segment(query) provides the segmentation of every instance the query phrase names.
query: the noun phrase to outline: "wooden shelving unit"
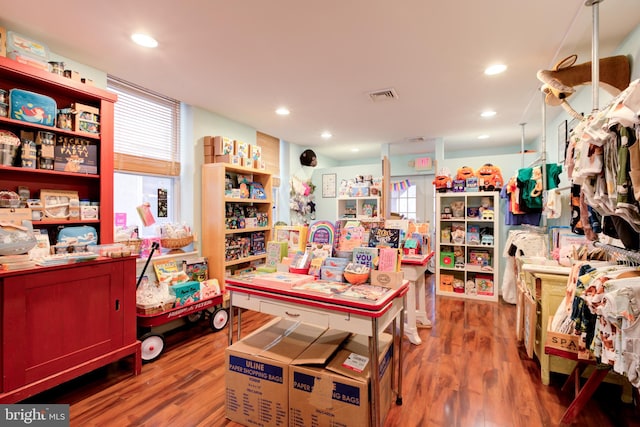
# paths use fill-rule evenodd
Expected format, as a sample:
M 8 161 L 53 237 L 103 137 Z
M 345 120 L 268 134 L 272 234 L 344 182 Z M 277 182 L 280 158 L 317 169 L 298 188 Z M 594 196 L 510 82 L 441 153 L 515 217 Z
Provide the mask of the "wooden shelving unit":
M 237 270 L 254 262 L 266 259 L 266 253 L 260 254 L 251 254 L 234 259 L 229 259 L 227 240 L 234 237 L 248 237 L 257 232 L 264 233 L 265 246 L 270 239 L 273 225 L 272 175 L 263 170 L 241 167 L 223 163 L 209 163 L 202 166 L 202 255 L 208 259 L 210 273 L 210 277 L 217 279 L 222 287 L 227 271 Z M 268 225 L 259 227 L 230 228 L 225 220 L 227 209 L 234 205 L 245 207 L 252 207 L 261 214 L 266 214 Z M 238 175 L 250 176 L 252 181 L 262 184 L 266 198 L 262 199 L 230 197 L 226 191 L 226 177 L 234 178 Z

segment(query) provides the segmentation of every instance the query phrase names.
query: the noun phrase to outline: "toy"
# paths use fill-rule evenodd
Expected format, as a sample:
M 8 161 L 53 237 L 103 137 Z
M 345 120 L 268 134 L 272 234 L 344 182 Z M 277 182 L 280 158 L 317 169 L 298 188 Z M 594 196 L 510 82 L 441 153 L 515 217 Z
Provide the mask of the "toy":
M 504 182 L 501 172 L 500 168 L 490 163 L 486 163 L 478 170 L 477 174 L 480 190 L 485 191 L 492 191 L 501 189 Z
M 536 166 L 532 169 L 531 176 L 531 180 L 535 182 L 535 187 L 531 190 L 530 195 L 532 198 L 541 196 L 543 190 L 542 177 L 542 171 L 540 166 Z
M 452 201 L 450 204 L 451 211 L 453 215 L 453 218 L 463 218 L 464 216 L 464 201 Z
M 433 183 L 435 185 L 436 191 L 441 192 L 445 192 L 452 187 L 452 179 L 449 170 L 443 167 L 435 176 Z
M 493 221 L 494 219 L 494 214 L 493 210 L 490 210 L 486 209 L 488 210 L 483 210 L 482 215 L 482 220 L 486 220 Z
M 480 242 L 481 245 L 493 246 L 494 242 L 494 237 L 491 235 L 483 235 Z
M 465 183 L 468 178 L 475 177 L 475 174 L 474 169 L 468 166 L 463 166 L 457 169 L 456 180 L 465 180 Z
M 465 293 L 469 295 L 477 295 L 477 289 L 476 284 L 474 280 L 467 280 L 465 286 Z
M 592 61 L 576 65 L 577 55 L 573 54 L 557 63 L 551 70 L 541 70 L 537 71 L 537 77 L 543 84 L 541 89 L 545 94 L 545 104 L 553 106 L 561 105 L 573 118 L 582 119 L 582 115 L 575 111 L 566 101 L 575 91 L 574 87 L 591 83 L 592 73 Z M 628 57 L 624 55 L 612 56 L 614 57 L 600 58 L 599 63 L 599 82 L 602 88 L 612 95 L 617 96 L 630 84 L 630 65 Z

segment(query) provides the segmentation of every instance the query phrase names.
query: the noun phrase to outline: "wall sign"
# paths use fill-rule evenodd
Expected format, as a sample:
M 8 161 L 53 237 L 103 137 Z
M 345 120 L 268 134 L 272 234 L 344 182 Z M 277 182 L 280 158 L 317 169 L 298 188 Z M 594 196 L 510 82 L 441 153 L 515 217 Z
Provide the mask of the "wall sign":
M 337 189 L 336 184 L 336 174 L 322 174 L 322 198 L 335 198 Z

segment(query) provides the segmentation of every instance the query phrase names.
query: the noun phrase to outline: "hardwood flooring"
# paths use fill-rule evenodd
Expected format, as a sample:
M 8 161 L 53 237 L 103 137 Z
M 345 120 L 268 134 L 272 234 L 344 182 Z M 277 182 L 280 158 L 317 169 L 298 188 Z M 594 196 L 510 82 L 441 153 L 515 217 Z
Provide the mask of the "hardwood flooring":
M 434 296 L 432 276 L 427 276 L 427 310 L 433 322 L 433 329 L 419 329 L 423 343 L 418 346 L 412 345 L 406 338 L 402 340 L 405 357 L 403 384 L 403 406 L 393 404 L 384 427 L 484 427 L 555 426 L 573 397 L 559 389 L 567 376 L 552 374 L 551 386 L 542 386 L 538 361 L 528 359 L 524 350 L 515 340 L 515 305 L 470 301 Z M 130 360 L 118 362 L 29 399 L 30 403 L 70 403 L 71 426 L 131 426 L 164 427 L 219 426 L 236 427 L 240 425 L 225 419 L 224 350 L 227 344 L 227 329 L 214 334 L 204 321 L 192 327 L 179 328 L 166 335 L 166 352 L 156 361 L 144 365 L 141 376 L 131 376 Z M 640 411 L 633 405 L 620 402 L 620 387 L 603 383 L 573 425 L 591 427 L 626 426 L 640 427 Z M 270 316 L 246 311 L 243 315 L 243 331 L 248 332 L 263 324 Z

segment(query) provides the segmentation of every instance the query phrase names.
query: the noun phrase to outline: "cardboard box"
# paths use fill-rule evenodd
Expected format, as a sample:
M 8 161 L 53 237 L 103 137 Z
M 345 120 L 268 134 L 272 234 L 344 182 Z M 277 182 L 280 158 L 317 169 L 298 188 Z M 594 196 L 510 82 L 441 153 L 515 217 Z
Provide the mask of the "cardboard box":
M 403 281 L 403 272 L 401 271 L 391 272 L 387 271 L 371 270 L 371 284 L 376 286 L 380 286 L 389 288 L 396 289 L 402 285 Z
M 240 157 L 243 158 L 248 158 L 249 156 L 249 144 L 245 142 L 237 140 L 234 140 L 235 148 L 235 154 Z
M 98 108 L 79 103 L 74 103 L 72 106 L 76 113 L 74 117 L 74 130 L 89 133 L 99 133 L 100 119 L 100 112 Z
M 225 402 L 226 418 L 244 425 L 259 425 L 265 427 L 287 426 L 289 419 L 288 413 L 289 401 L 289 364 L 324 333 L 325 329 L 317 326 L 276 318 L 269 323 L 243 339 L 228 347 L 225 351 L 226 372 L 225 377 L 226 385 Z
M 80 219 L 85 220 L 95 220 L 99 219 L 99 206 L 81 206 L 79 207 L 80 211 Z
M 304 365 L 297 358 L 290 367 L 289 412 L 290 419 L 289 426 L 294 427 L 353 425 L 364 426 L 370 426 L 370 371 L 368 337 L 354 334 L 336 353 L 325 366 Z M 381 426 L 384 422 L 392 402 L 392 384 L 391 367 L 393 356 L 392 338 L 390 334 L 381 334 L 379 342 L 380 355 L 378 376 L 380 383 L 380 398 L 379 405 Z
M 215 162 L 218 163 L 227 163 L 232 165 L 241 166 L 241 158 L 236 155 L 231 154 L 228 154 L 224 155 L 215 155 Z
M 2 27 L 0 27 L 0 56 L 6 57 L 7 55 L 6 47 L 7 37 L 7 32 L 6 28 Z
M 207 140 L 205 136 L 205 147 L 209 141 L 213 147 L 213 155 L 235 155 L 235 149 L 234 140 L 226 137 L 220 136 L 215 136 L 211 139 Z

